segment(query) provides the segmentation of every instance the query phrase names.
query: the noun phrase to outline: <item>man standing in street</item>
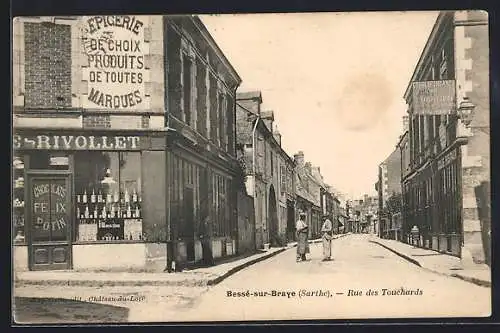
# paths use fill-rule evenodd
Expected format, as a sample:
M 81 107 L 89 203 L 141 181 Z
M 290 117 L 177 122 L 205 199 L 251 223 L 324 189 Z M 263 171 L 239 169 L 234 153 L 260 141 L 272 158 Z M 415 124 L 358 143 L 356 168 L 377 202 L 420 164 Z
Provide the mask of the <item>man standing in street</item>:
M 322 225 L 321 231 L 322 235 L 323 253 L 323 261 L 327 261 L 331 260 L 331 244 L 333 236 L 333 225 L 331 221 L 329 219 L 327 215 L 326 215 L 322 217 L 324 221 Z
M 305 221 L 306 215 L 302 210 L 299 214 L 299 219 L 296 223 L 297 243 L 297 262 L 306 260 L 306 253 L 308 253 L 308 226 Z

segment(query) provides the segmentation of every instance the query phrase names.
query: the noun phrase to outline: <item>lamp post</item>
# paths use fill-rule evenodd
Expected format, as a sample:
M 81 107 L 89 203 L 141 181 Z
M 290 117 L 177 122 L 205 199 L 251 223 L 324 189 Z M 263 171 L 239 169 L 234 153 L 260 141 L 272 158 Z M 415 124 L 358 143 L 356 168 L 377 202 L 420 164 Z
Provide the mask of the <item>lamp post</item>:
M 473 113 L 476 106 L 470 101 L 468 97 L 464 97 L 462 101 L 461 101 L 458 109 L 457 112 L 459 118 L 466 127 L 469 127 L 472 120 Z

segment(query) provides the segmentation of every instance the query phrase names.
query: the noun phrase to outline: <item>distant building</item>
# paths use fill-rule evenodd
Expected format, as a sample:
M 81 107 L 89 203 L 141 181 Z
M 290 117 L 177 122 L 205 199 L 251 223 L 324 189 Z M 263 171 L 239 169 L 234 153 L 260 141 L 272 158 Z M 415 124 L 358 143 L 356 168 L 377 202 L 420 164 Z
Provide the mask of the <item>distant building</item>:
M 237 108 L 236 121 L 237 143 L 244 158 L 247 193 L 253 197 L 255 210 L 255 238 L 257 249 L 266 246 L 281 246 L 287 243 L 289 237 L 293 236 L 289 227 L 294 226 L 295 216 L 295 190 L 294 175 L 295 167 L 294 160 L 281 148 L 281 136 L 274 125 L 274 111 L 261 111 L 262 97 L 261 92 L 243 92 L 237 94 Z
M 393 214 L 401 214 L 401 153 L 398 146 L 379 166 L 378 180 L 376 188 L 378 192 L 378 196 L 379 208 L 378 206 L 379 228 L 378 233 L 381 238 L 400 239 L 402 226 L 398 223 L 394 223 Z
M 297 212 L 303 211 L 306 215 L 306 220 L 309 225 L 309 237 L 317 237 L 319 234 L 321 215 L 321 199 L 320 190 L 321 186 L 313 176 L 312 173 L 312 167 L 310 162 L 304 162 L 304 152 L 300 151 L 293 156 L 296 164 L 295 175 L 296 182 Z

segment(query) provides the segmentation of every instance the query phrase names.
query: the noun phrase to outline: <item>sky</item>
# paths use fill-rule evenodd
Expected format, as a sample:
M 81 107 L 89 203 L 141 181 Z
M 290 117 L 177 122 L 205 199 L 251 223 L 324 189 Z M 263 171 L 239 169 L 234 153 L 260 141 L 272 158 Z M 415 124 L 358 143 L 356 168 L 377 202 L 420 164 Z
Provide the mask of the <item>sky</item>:
M 378 175 L 378 165 L 395 149 L 399 137 L 403 132 L 402 118 L 406 112 L 406 106 L 403 96 L 437 16 L 437 12 L 360 12 L 356 13 L 321 13 L 206 15 L 199 16 L 243 81 L 238 92 L 261 90 L 263 101 L 263 110 L 273 110 L 276 124 L 282 136 L 282 147 L 291 157 L 300 150 L 304 152 L 306 161 L 320 168 L 325 181 L 343 194 L 346 199 L 356 199 L 366 193 L 373 196 Z

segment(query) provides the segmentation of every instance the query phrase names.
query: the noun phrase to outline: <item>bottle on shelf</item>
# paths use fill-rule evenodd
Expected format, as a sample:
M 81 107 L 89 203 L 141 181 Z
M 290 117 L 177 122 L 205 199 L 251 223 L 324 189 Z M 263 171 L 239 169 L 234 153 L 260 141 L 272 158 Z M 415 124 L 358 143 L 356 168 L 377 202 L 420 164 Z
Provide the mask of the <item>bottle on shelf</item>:
M 98 211 L 97 206 L 96 204 L 94 211 L 93 219 L 94 218 L 98 218 Z
M 76 200 L 78 204 L 79 203 L 81 202 L 81 198 L 80 194 L 77 194 Z
M 127 209 L 126 216 L 127 218 L 131 218 L 132 214 L 130 205 L 127 205 Z
M 87 202 L 87 193 L 85 189 L 84 192 L 82 199 L 82 201 L 85 205 Z
M 115 216 L 115 205 L 112 204 L 111 207 L 111 215 L 110 213 L 111 218 L 114 218 Z
M 97 197 L 97 202 L 99 203 L 103 203 L 103 196 L 101 190 L 99 190 Z
M 127 188 L 126 187 L 124 197 L 125 203 L 129 203 L 130 202 L 130 198 L 129 193 Z
M 85 207 L 84 217 L 87 218 L 85 219 L 89 218 L 90 213 L 89 212 L 89 208 L 87 204 Z
M 102 214 L 101 215 L 104 220 L 107 216 L 106 207 L 107 206 L 103 206 L 102 210 Z
M 96 197 L 94 189 L 92 189 L 91 199 L 91 203 L 95 203 L 96 201 Z
M 135 203 L 136 203 L 138 199 L 137 197 L 137 193 L 135 188 L 134 187 L 132 198 L 132 202 Z
M 118 191 L 115 191 L 114 194 L 114 200 L 115 204 L 117 202 L 119 202 L 119 195 Z
M 112 199 L 112 195 L 109 191 L 109 193 L 107 193 L 106 197 L 106 201 L 107 203 L 111 203 L 113 202 Z
M 135 211 L 135 218 L 140 218 L 140 211 L 138 206 L 136 206 Z

